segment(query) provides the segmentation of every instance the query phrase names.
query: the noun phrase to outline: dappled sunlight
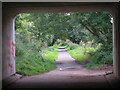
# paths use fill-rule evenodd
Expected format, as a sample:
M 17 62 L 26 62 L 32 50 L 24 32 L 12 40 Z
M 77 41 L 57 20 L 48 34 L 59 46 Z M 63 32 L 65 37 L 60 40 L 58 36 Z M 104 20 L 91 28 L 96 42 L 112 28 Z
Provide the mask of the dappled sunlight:
M 15 42 L 16 54 L 15 52 L 16 58 L 16 72 L 22 74 L 31 74 L 31 75 L 36 73 L 39 74 L 45 72 L 47 72 L 56 68 L 56 62 L 58 59 L 58 52 L 60 53 L 64 53 L 67 51 L 74 59 L 82 64 L 82 67 L 89 69 L 98 69 L 103 67 L 107 65 L 112 65 L 113 63 L 112 56 L 113 58 L 112 51 L 112 18 L 113 18 L 109 13 L 105 12 L 91 12 L 75 13 L 69 12 L 67 13 L 35 13 L 27 14 L 23 13 L 18 15 L 15 20 L 15 28 L 16 32 L 15 33 L 16 37 Z M 61 46 L 64 49 L 60 49 Z M 61 55 L 61 59 L 62 57 L 64 62 L 64 59 Z

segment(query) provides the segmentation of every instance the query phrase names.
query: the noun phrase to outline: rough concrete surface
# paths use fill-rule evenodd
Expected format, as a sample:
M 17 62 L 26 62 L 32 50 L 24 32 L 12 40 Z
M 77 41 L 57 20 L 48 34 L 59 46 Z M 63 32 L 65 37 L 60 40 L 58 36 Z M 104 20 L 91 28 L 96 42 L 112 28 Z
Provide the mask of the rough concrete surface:
M 17 80 L 6 88 L 100 88 L 104 87 L 107 88 L 118 87 L 117 85 L 118 83 L 116 79 L 115 79 L 113 74 L 110 74 L 106 75 L 107 70 L 89 70 L 85 68 L 82 67 L 82 65 L 75 62 L 75 59 L 74 59 L 70 56 L 68 52 L 65 51 L 65 49 L 61 48 L 59 50 L 58 60 L 57 58 L 56 63 L 57 68 L 49 72 L 43 74 L 28 76 L 24 76 L 21 78 Z

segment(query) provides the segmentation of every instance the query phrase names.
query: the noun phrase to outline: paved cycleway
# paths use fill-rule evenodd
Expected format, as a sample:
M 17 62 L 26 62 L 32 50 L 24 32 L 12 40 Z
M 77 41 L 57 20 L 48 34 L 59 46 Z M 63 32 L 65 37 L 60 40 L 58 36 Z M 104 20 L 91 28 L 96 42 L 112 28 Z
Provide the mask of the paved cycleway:
M 25 76 L 15 82 L 8 87 L 9 88 L 94 88 L 99 87 L 97 88 L 104 87 L 115 87 L 115 84 L 113 86 L 113 82 L 114 83 L 116 83 L 116 79 L 114 79 L 114 75 L 113 74 L 107 75 L 105 75 L 105 71 L 103 70 L 89 70 L 85 68 L 82 67 L 82 65 L 75 62 L 75 58 L 74 60 L 66 50 L 62 47 L 59 50 L 58 60 L 57 58 L 56 63 L 56 69 L 53 70 L 49 72 L 42 74 L 39 75 Z

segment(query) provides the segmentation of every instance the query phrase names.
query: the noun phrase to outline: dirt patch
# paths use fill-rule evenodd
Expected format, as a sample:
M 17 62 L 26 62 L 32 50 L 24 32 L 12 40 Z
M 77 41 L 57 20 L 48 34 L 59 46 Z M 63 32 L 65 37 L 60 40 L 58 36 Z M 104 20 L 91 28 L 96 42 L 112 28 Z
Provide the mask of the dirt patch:
M 85 59 L 84 62 L 80 62 L 76 60 L 74 61 L 77 63 L 83 65 L 88 63 L 92 61 L 89 59 Z
M 104 70 L 113 71 L 113 65 L 104 65 L 106 66 L 101 67 L 98 69 L 96 70 Z

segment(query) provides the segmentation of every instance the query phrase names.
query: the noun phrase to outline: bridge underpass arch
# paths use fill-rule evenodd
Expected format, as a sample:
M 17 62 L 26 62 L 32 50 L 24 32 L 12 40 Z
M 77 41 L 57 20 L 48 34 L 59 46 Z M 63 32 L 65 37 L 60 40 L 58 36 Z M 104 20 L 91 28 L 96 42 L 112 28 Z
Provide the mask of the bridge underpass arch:
M 98 12 L 105 11 L 110 13 L 113 17 L 113 72 L 116 78 L 120 78 L 120 61 L 119 59 L 120 55 L 120 51 L 119 46 L 120 48 L 120 43 L 119 39 L 120 37 L 120 33 L 119 28 L 120 30 L 120 25 L 118 18 L 119 20 L 119 7 L 118 3 L 3 3 L 3 7 L 2 16 L 3 14 L 2 23 L 3 30 L 2 33 L 2 42 L 3 46 L 2 53 L 2 78 L 3 80 L 12 75 L 15 74 L 15 31 L 14 20 L 17 15 L 17 14 L 22 13 L 45 13 L 70 12 Z

